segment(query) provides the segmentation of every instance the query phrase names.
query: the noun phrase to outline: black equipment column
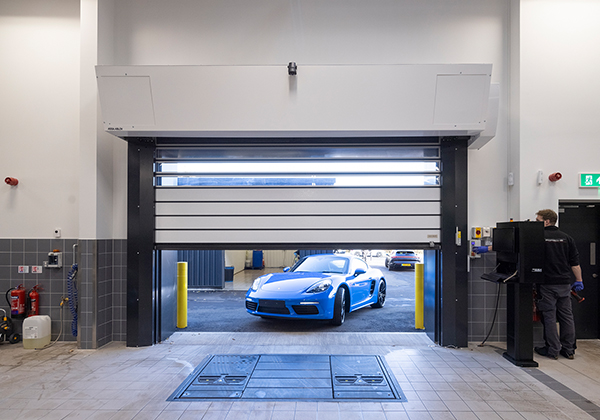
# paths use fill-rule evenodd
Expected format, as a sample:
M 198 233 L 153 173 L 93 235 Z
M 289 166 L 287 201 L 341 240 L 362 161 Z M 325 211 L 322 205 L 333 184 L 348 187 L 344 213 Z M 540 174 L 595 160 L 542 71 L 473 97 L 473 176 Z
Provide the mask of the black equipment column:
M 503 357 L 510 361 L 517 366 L 524 367 L 538 367 L 538 363 L 533 360 L 533 288 L 531 284 L 515 283 L 509 283 L 507 286 L 507 351 L 503 353 Z
M 507 351 L 502 355 L 517 366 L 526 367 L 537 367 L 538 363 L 533 360 L 533 284 L 543 282 L 543 272 L 545 249 L 544 228 L 542 222 L 521 221 L 517 222 L 499 222 L 493 232 L 493 249 L 496 253 L 497 266 L 495 272 L 484 274 L 482 278 L 490 281 L 507 284 Z

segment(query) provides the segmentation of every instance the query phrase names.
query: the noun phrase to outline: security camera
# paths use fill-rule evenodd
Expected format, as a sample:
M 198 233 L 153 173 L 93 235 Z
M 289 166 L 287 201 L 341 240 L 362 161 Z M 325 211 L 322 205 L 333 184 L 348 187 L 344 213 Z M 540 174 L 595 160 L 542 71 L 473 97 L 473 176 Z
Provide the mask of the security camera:
M 297 66 L 295 62 L 290 62 L 288 65 L 288 75 L 293 76 L 295 76 L 297 73 Z

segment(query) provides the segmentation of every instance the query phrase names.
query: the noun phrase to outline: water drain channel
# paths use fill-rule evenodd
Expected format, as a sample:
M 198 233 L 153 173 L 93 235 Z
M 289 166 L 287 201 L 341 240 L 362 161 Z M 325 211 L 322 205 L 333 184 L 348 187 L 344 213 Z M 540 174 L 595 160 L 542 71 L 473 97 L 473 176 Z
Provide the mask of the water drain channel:
M 359 400 L 406 400 L 394 377 L 388 371 L 385 361 L 377 355 L 209 355 L 186 379 L 169 398 L 169 401 L 182 400 L 186 401 L 234 399 L 247 400 L 302 400 L 306 401 Z

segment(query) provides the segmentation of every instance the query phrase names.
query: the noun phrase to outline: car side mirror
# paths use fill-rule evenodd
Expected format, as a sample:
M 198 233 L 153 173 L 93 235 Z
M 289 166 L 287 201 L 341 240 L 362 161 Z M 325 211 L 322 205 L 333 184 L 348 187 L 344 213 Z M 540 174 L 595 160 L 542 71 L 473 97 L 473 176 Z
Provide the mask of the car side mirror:
M 357 276 L 367 273 L 365 272 L 367 271 L 362 268 L 357 268 L 354 273 L 355 276 Z
M 290 271 L 290 267 L 285 267 L 283 270 L 283 272 L 286 272 Z

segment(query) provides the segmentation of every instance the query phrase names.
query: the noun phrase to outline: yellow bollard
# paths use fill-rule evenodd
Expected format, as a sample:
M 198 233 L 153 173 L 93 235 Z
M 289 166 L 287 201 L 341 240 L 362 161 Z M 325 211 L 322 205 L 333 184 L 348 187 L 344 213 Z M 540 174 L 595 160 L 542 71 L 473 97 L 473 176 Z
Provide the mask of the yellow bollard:
M 178 262 L 177 269 L 177 328 L 187 328 L 187 293 L 188 277 L 187 262 Z
M 425 329 L 424 324 L 424 264 L 415 264 L 415 329 Z

